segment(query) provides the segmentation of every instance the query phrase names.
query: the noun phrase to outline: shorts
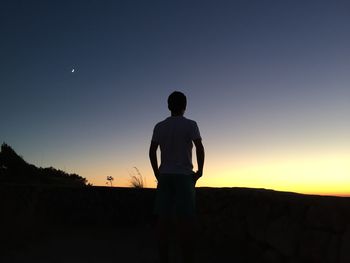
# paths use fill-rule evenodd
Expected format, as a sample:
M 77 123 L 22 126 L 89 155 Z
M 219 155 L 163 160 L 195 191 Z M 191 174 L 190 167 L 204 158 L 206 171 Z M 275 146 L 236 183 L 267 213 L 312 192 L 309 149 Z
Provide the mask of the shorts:
M 167 216 L 171 217 L 178 216 L 195 216 L 195 183 L 194 174 L 189 175 L 187 174 L 161 174 L 158 181 L 156 197 L 155 202 L 155 214 L 162 216 Z

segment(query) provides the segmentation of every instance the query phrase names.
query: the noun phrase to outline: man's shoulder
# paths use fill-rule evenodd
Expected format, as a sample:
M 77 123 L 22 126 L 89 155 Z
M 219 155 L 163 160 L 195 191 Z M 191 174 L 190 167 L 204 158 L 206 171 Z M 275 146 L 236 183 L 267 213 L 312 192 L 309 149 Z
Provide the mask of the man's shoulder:
M 195 121 L 191 119 L 190 119 L 184 117 L 185 121 L 186 121 L 191 124 L 197 124 L 196 121 Z
M 167 118 L 163 120 L 158 122 L 157 124 L 156 122 L 155 128 L 159 127 L 166 124 L 167 122 L 168 124 L 168 119 L 170 118 Z
M 183 120 L 184 125 L 189 127 L 193 128 L 197 127 L 197 122 L 191 119 L 188 119 L 184 117 Z
M 155 125 L 155 128 L 158 128 L 163 127 L 169 125 L 171 125 L 171 123 L 175 122 L 179 125 L 191 126 L 192 127 L 197 125 L 196 121 L 195 121 L 191 119 L 186 118 L 182 116 L 183 117 L 175 119 L 171 117 L 169 117 L 159 122 Z

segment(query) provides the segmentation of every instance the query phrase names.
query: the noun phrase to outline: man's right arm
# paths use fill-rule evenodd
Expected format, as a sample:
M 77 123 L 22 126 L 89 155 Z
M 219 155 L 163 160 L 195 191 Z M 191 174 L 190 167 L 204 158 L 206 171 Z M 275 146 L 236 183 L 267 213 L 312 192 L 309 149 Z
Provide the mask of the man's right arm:
M 149 156 L 152 168 L 155 176 L 158 181 L 159 181 L 159 170 L 157 158 L 157 149 L 159 145 L 159 144 L 153 141 L 151 141 L 151 144 L 149 150 Z
M 196 149 L 197 162 L 198 170 L 196 174 L 197 180 L 202 176 L 203 172 L 204 163 L 205 155 L 204 147 L 201 139 L 197 139 L 193 141 L 195 145 Z

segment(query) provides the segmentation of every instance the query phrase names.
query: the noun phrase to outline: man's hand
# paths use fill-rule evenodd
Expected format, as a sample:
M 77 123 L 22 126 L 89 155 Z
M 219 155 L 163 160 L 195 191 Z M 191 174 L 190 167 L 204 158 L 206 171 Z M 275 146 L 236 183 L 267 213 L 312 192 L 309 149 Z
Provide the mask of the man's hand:
M 198 171 L 194 173 L 194 179 L 196 183 L 197 181 L 200 177 L 201 177 L 203 172 L 202 171 Z
M 154 175 L 155 175 L 157 181 L 159 182 L 159 178 L 160 176 L 159 169 L 158 171 L 154 171 Z

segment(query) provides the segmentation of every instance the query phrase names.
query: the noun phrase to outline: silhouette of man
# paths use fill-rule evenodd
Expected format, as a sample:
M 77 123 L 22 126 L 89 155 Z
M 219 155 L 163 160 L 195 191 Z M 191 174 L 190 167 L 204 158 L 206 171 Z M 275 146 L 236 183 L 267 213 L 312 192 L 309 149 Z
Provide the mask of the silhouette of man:
M 183 116 L 186 109 L 187 100 L 185 95 L 181 92 L 175 91 L 168 98 L 168 108 L 171 112 L 171 116 L 155 125 L 149 152 L 149 158 L 156 178 L 158 182 L 155 204 L 155 212 L 158 216 L 157 234 L 158 238 L 159 256 L 162 263 L 169 263 L 169 235 L 173 231 L 172 226 L 173 218 L 175 222 L 177 237 L 181 247 L 184 262 L 189 263 L 194 261 L 195 237 L 195 185 L 197 180 L 202 176 L 204 161 L 204 149 L 198 126 L 195 121 L 187 119 Z M 192 150 L 193 142 L 196 148 L 198 172 L 193 172 L 192 155 Z M 161 157 L 161 162 L 158 167 L 157 153 L 158 146 L 160 147 Z

